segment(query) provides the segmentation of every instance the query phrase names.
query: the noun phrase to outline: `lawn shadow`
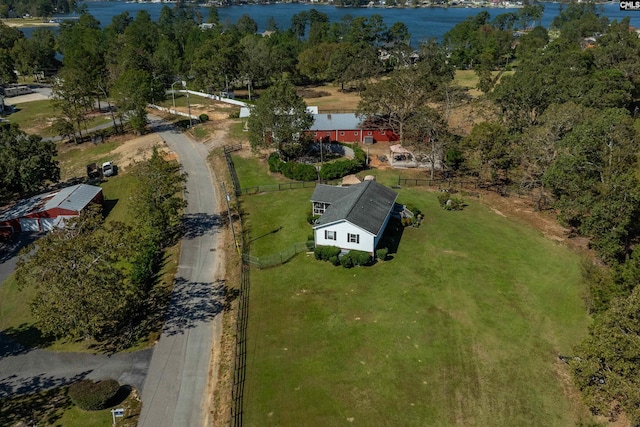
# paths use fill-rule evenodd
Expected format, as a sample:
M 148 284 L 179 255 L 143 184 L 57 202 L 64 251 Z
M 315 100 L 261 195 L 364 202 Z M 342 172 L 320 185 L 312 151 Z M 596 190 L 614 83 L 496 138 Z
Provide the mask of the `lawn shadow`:
M 49 425 L 54 425 L 61 417 L 63 413 L 73 405 L 71 401 L 66 394 L 63 388 L 58 387 L 42 392 L 29 394 L 27 395 L 0 399 L 0 420 L 2 420 L 2 425 L 36 425 L 43 422 Z M 17 424 L 21 422 L 25 424 Z
M 396 254 L 405 228 L 401 223 L 400 219 L 391 217 L 377 247 L 378 248 L 387 248 L 388 250 L 387 260 L 393 259 L 392 254 Z
M 3 357 L 25 353 L 29 351 L 33 348 L 44 348 L 49 346 L 55 341 L 52 337 L 43 335 L 40 330 L 31 324 L 24 323 L 17 327 L 11 327 L 0 332 L 0 357 Z
M 206 323 L 212 321 L 214 317 L 222 311 L 224 306 L 224 281 L 220 280 L 215 282 L 191 282 L 182 277 L 177 277 L 174 283 L 173 297 L 168 308 L 163 333 L 170 335 L 181 334 L 187 330 L 195 327 L 201 323 Z
M 109 216 L 110 212 L 114 209 L 117 204 L 119 200 L 120 199 L 105 199 L 103 203 L 103 215 L 106 219 Z
M 249 243 L 252 243 L 258 240 L 268 236 L 272 234 L 276 234 L 284 227 L 280 226 L 279 227 L 275 229 L 249 240 Z

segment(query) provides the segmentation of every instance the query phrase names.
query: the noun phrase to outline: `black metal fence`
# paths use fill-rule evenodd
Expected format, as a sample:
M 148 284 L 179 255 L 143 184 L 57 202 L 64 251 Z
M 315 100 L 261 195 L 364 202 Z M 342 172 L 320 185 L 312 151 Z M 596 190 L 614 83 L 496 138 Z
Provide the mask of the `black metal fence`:
M 246 377 L 246 361 L 247 339 L 246 334 L 247 330 L 250 286 L 250 264 L 244 261 L 245 257 L 250 257 L 249 245 L 245 243 L 241 230 L 239 238 L 242 253 L 241 272 L 241 281 L 238 299 L 238 305 L 236 321 L 236 337 L 233 373 L 233 381 L 232 381 L 230 417 L 229 425 L 233 427 L 240 427 L 243 423 L 243 402 L 244 388 Z M 238 179 L 230 153 L 241 149 L 241 144 L 224 146 L 224 153 L 234 188 L 234 192 L 237 197 L 240 193 L 240 188 Z M 239 219 L 242 231 L 242 218 L 240 215 Z
M 243 402 L 244 388 L 246 379 L 247 333 L 249 303 L 250 281 L 250 265 L 243 261 L 241 264 L 241 283 L 236 323 L 236 338 L 232 390 L 231 411 L 230 426 L 237 427 L 241 427 L 243 423 Z M 243 248 L 243 258 L 249 255 L 249 251 Z
M 240 195 L 240 186 L 238 177 L 230 153 L 240 150 L 242 148 L 241 144 L 235 144 L 229 145 L 224 146 L 224 153 L 227 164 L 231 178 L 233 183 L 235 195 L 238 196 Z
M 443 178 L 441 179 L 427 179 L 405 178 L 399 177 L 397 185 L 399 186 L 403 185 L 410 186 L 422 186 L 437 187 L 443 190 L 466 188 L 471 188 L 478 189 L 479 185 L 477 181 L 470 180 L 448 179 Z
M 295 243 L 295 244 L 281 252 L 260 257 L 251 256 L 251 255 L 243 253 L 243 263 L 249 264 L 257 267 L 261 269 L 277 266 L 285 263 L 299 253 L 308 251 L 306 243 Z
M 298 181 L 258 186 L 242 188 L 238 195 L 252 195 L 267 192 L 273 192 L 296 189 L 307 188 L 313 188 L 319 183 L 331 185 L 337 185 L 342 181 L 338 180 L 334 180 L 330 181 Z

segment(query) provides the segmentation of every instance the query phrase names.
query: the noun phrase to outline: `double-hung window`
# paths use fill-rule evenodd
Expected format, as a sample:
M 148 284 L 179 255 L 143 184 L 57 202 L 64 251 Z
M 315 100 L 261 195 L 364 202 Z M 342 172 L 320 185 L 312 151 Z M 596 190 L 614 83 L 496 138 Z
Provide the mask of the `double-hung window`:
M 359 244 L 359 234 L 354 234 L 348 233 L 347 237 L 347 241 L 350 243 L 354 243 Z
M 325 239 L 328 240 L 337 240 L 336 237 L 336 231 L 326 230 L 325 231 Z

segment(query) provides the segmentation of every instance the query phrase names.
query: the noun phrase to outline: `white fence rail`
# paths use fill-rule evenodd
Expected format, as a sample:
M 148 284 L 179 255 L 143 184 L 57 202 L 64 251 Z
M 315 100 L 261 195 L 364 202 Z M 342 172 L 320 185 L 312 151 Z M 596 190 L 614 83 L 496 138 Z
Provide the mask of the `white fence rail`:
M 226 103 L 243 107 L 247 107 L 248 105 L 247 103 L 233 99 L 205 93 L 191 90 L 181 90 L 177 92 L 187 93 L 186 92 L 191 94 L 211 99 Z
M 173 114 L 193 119 L 199 121 L 199 117 L 195 115 L 190 115 L 186 113 L 172 109 L 164 107 L 159 106 L 154 104 L 148 104 L 148 106 L 155 109 Z

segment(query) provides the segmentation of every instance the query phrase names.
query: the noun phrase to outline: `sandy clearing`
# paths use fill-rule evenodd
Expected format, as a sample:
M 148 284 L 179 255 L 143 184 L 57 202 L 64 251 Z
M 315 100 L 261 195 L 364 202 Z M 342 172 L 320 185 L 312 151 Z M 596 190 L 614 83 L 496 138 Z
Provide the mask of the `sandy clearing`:
M 124 171 L 133 164 L 141 161 L 149 157 L 155 145 L 161 153 L 169 154 L 169 150 L 160 135 L 156 133 L 152 133 L 125 142 L 109 153 L 119 159 L 117 165 L 120 171 Z
M 50 99 L 46 95 L 39 93 L 33 93 L 29 94 L 12 97 L 5 98 L 5 104 L 10 105 L 17 105 L 17 104 Z

